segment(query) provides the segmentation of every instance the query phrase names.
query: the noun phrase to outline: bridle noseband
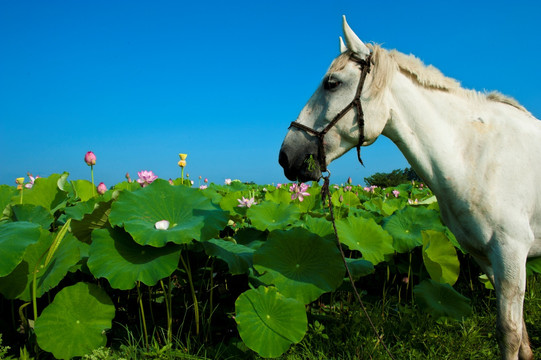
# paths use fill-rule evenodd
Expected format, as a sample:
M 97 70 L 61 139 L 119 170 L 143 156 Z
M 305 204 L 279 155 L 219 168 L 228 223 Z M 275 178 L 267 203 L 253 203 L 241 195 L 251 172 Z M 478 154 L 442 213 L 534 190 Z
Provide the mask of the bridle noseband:
M 337 122 L 348 113 L 351 109 L 355 107 L 357 111 L 357 119 L 359 126 L 359 141 L 356 147 L 359 162 L 364 166 L 363 162 L 360 155 L 360 148 L 364 140 L 364 115 L 360 98 L 365 80 L 367 75 L 370 71 L 370 66 L 371 54 L 365 60 L 359 59 L 355 59 L 361 66 L 361 74 L 356 93 L 354 98 L 342 111 L 341 110 L 323 130 L 317 131 L 307 126 L 294 121 L 291 123 L 289 128 L 294 127 L 314 135 L 318 138 L 318 149 L 319 155 L 318 160 L 321 172 L 326 172 L 326 161 L 324 137 L 329 130 L 336 125 Z

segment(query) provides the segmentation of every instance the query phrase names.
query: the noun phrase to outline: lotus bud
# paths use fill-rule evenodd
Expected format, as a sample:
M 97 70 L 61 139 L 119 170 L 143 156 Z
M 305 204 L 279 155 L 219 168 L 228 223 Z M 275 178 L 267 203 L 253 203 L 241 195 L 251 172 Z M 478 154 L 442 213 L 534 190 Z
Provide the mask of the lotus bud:
M 107 189 L 106 185 L 102 182 L 101 181 L 97 187 L 97 191 L 99 195 L 103 195 L 107 190 Z
M 96 158 L 95 154 L 91 151 L 88 151 L 85 156 L 84 159 L 88 166 L 92 166 L 96 164 Z
M 186 166 L 186 161 L 184 160 L 180 160 L 178 163 L 179 167 L 183 167 L 182 168 Z
M 131 183 L 132 181 L 132 180 L 129 173 L 127 172 L 125 176 L 128 182 Z
M 347 181 L 348 184 L 352 184 L 352 179 L 350 176 Z

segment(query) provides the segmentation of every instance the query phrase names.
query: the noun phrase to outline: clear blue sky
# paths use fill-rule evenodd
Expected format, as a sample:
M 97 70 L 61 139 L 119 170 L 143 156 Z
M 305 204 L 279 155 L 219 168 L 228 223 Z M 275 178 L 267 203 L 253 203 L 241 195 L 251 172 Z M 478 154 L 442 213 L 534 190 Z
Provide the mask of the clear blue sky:
M 188 153 L 186 172 L 194 179 L 200 175 L 218 184 L 229 178 L 266 184 L 286 181 L 278 161 L 278 152 L 290 122 L 294 120 L 320 81 L 333 58 L 338 55 L 338 37 L 341 33 L 341 15 L 345 13 L 351 26 L 363 41 L 380 43 L 386 48 L 414 54 L 462 83 L 464 87 L 480 90 L 498 90 L 517 99 L 537 117 L 541 117 L 541 28 L 541 3 L 536 1 L 266 1 L 0 1 L 0 184 L 14 184 L 14 179 L 29 172 L 42 176 L 68 171 L 71 179 L 90 179 L 90 170 L 82 159 L 89 149 L 96 154 L 95 179 L 109 186 L 124 180 L 126 171 L 136 178 L 136 171 L 151 170 L 164 179 L 180 177 L 178 153 Z M 373 173 L 407 167 L 407 162 L 391 142 L 382 136 L 373 146 L 363 149 L 365 168 L 357 164 L 354 150 L 331 165 L 333 183 L 341 183 L 350 175 L 357 184 Z

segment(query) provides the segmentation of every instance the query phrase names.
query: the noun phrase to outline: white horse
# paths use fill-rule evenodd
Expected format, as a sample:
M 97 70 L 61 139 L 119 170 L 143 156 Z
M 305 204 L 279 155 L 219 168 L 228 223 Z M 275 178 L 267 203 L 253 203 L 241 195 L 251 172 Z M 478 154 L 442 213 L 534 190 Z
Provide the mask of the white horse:
M 503 359 L 533 359 L 523 315 L 523 304 L 526 282 L 526 258 L 541 256 L 541 122 L 515 101 L 498 93 L 481 93 L 461 88 L 458 82 L 442 75 L 436 68 L 422 64 L 417 58 L 362 42 L 349 27 L 344 16 L 343 27 L 347 47 L 340 38 L 341 54 L 333 62 L 320 85 L 291 126 L 281 147 L 279 160 L 289 180 L 318 180 L 328 164 L 354 147 L 371 145 L 381 133 L 395 143 L 417 173 L 430 187 L 438 199 L 442 217 L 462 246 L 474 256 L 495 287 L 497 300 L 497 336 Z

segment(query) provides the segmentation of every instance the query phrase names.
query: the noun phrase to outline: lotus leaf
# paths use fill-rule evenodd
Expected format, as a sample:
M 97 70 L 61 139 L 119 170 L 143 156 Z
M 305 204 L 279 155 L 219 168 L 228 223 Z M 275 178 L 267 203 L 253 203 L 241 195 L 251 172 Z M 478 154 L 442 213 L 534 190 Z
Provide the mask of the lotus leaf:
M 24 221 L 17 222 L 11 222 L 0 225 L 0 276 L 5 276 L 11 273 L 23 259 L 23 256 L 28 246 L 37 242 L 40 237 L 40 227 L 39 225 Z
M 288 297 L 295 298 L 306 304 L 318 298 L 321 294 L 335 290 L 343 280 L 345 270 L 341 256 L 334 242 L 325 239 L 302 228 L 294 228 L 286 231 L 280 230 L 273 231 L 265 244 L 254 253 L 254 268 L 260 273 L 265 274 L 260 278 L 265 283 L 272 284 L 283 294 Z
M 246 345 L 263 357 L 278 357 L 288 349 L 290 345 L 301 341 L 307 330 L 307 317 L 303 303 L 295 299 L 285 297 L 274 288 L 261 286 L 257 289 L 248 290 L 240 295 L 235 304 L 236 315 L 235 319 L 237 323 L 240 336 Z
M 450 317 L 459 320 L 470 315 L 472 311 L 469 299 L 460 294 L 448 284 L 442 284 L 430 279 L 422 281 L 419 285 L 414 287 L 414 293 L 417 299 L 417 303 L 429 313 L 436 318 L 445 317 Z
M 276 189 L 272 191 L 268 191 L 265 195 L 265 200 L 270 201 L 276 203 L 280 203 L 287 204 L 291 203 L 291 193 L 284 187 L 280 187 L 282 188 L 276 188 Z
M 112 287 L 123 290 L 132 289 L 139 280 L 149 286 L 155 285 L 159 280 L 169 276 L 176 270 L 179 261 L 181 249 L 179 245 L 170 243 L 163 247 L 159 248 L 137 244 L 127 232 L 120 228 L 113 229 L 98 229 L 93 231 L 88 261 L 87 265 L 94 276 L 107 278 Z
M 7 185 L 0 185 L 0 212 L 10 203 L 12 198 L 16 196 L 18 192 L 15 187 Z M 20 202 L 15 202 L 18 203 Z
M 86 201 L 77 202 L 74 206 L 67 207 L 65 210 L 66 215 L 74 220 L 82 220 L 85 214 L 89 214 L 93 212 L 96 207 L 98 202 L 98 198 L 93 198 Z
M 53 217 L 49 211 L 41 206 L 37 205 L 29 204 L 17 204 L 15 205 L 11 205 L 5 209 L 4 214 L 9 210 L 9 216 L 8 216 L 11 221 L 25 221 L 33 223 L 40 225 L 43 229 L 48 229 L 53 221 Z
M 405 208 L 388 217 L 384 223 L 383 228 L 391 234 L 394 240 L 394 247 L 396 251 L 404 253 L 412 250 L 416 247 L 422 245 L 423 241 L 421 233 L 424 230 L 431 230 L 444 231 L 444 227 L 441 222 L 438 212 L 421 207 L 406 206 Z
M 347 264 L 350 271 L 354 280 L 358 280 L 360 278 L 374 273 L 375 271 L 374 265 L 369 261 L 361 259 L 356 259 L 346 258 Z
M 270 231 L 278 229 L 284 229 L 299 219 L 301 214 L 299 209 L 295 206 L 291 206 L 288 204 L 280 204 L 267 201 L 263 201 L 262 203 L 252 207 L 247 211 L 247 215 L 250 219 L 254 227 L 259 230 L 268 230 Z
M 329 239 L 334 240 L 334 230 L 331 222 L 325 218 L 317 218 L 310 216 L 306 216 L 302 222 L 302 226 L 309 230 L 311 232 L 318 235 Z
M 248 273 L 250 267 L 252 267 L 252 260 L 255 250 L 249 247 L 229 241 L 218 239 L 212 239 L 202 243 L 203 246 L 206 252 L 209 256 L 214 256 L 226 262 L 229 268 L 229 272 L 233 275 Z
M 35 330 L 37 341 L 41 348 L 52 353 L 57 359 L 68 359 L 78 356 L 82 356 L 101 346 L 105 346 L 107 340 L 105 330 L 110 329 L 115 315 L 115 308 L 111 300 L 105 292 L 96 285 L 81 282 L 61 290 L 55 297 L 53 302 L 44 309 L 42 313 L 35 322 Z
M 55 211 L 64 206 L 67 199 L 67 193 L 59 188 L 59 182 L 61 183 L 67 178 L 68 174 L 64 173 L 65 174 L 53 174 L 47 178 L 38 178 L 36 179 L 32 188 L 24 190 L 23 201 L 24 204 L 32 204 L 42 206 L 53 214 Z M 18 195 L 12 201 L 18 204 Z
M 84 214 L 80 220 L 73 220 L 71 223 L 71 229 L 74 235 L 81 241 L 85 243 L 91 243 L 91 234 L 93 230 L 109 227 L 108 218 L 113 200 L 110 200 L 106 202 L 99 202 L 93 205 L 94 209 L 89 213 Z M 92 204 L 94 200 L 90 200 L 86 203 Z
M 31 287 L 34 276 L 34 271 L 37 271 L 36 279 L 37 283 L 36 294 L 38 298 L 59 284 L 73 265 L 80 261 L 79 243 L 69 232 L 64 236 L 52 259 L 46 267 L 44 266 L 45 256 L 57 234 L 40 229 L 38 242 L 29 246 L 26 250 L 22 262 L 7 276 L 0 278 L 0 292 L 8 298 L 13 299 L 17 298 L 26 301 L 31 301 Z
M 242 199 L 242 192 L 238 191 L 234 192 L 232 192 L 227 194 L 223 196 L 219 203 L 221 208 L 224 210 L 228 211 L 231 215 L 236 215 L 244 212 L 244 215 L 246 210 L 247 209 L 238 207 L 239 204 L 238 199 Z
M 385 257 L 394 253 L 393 245 L 392 244 L 393 240 L 391 236 L 377 224 L 374 220 L 360 217 L 350 217 L 337 221 L 336 225 L 340 241 L 347 246 L 351 250 L 357 250 L 361 252 L 362 258 L 370 262 L 375 265 L 385 260 Z
M 458 279 L 460 268 L 460 264 L 454 247 L 447 238 L 444 233 L 431 230 L 422 231 L 423 243 L 423 259 L 425 266 L 431 277 L 434 280 L 441 283 L 446 283 L 452 286 Z
M 71 184 L 74 190 L 75 194 L 80 200 L 80 201 L 85 202 L 95 197 L 97 193 L 96 190 L 91 182 L 87 180 L 74 180 L 76 181 L 71 181 Z
M 194 240 L 201 241 L 216 237 L 225 226 L 228 220 L 227 213 L 216 206 L 199 190 L 182 186 L 174 186 L 165 180 L 157 179 L 149 186 L 134 192 L 123 191 L 113 205 L 108 219 L 113 226 L 124 226 L 138 244 L 160 247 L 169 242 L 180 244 L 187 244 Z M 155 223 L 162 220 L 171 222 L 168 230 L 159 230 L 155 228 Z

